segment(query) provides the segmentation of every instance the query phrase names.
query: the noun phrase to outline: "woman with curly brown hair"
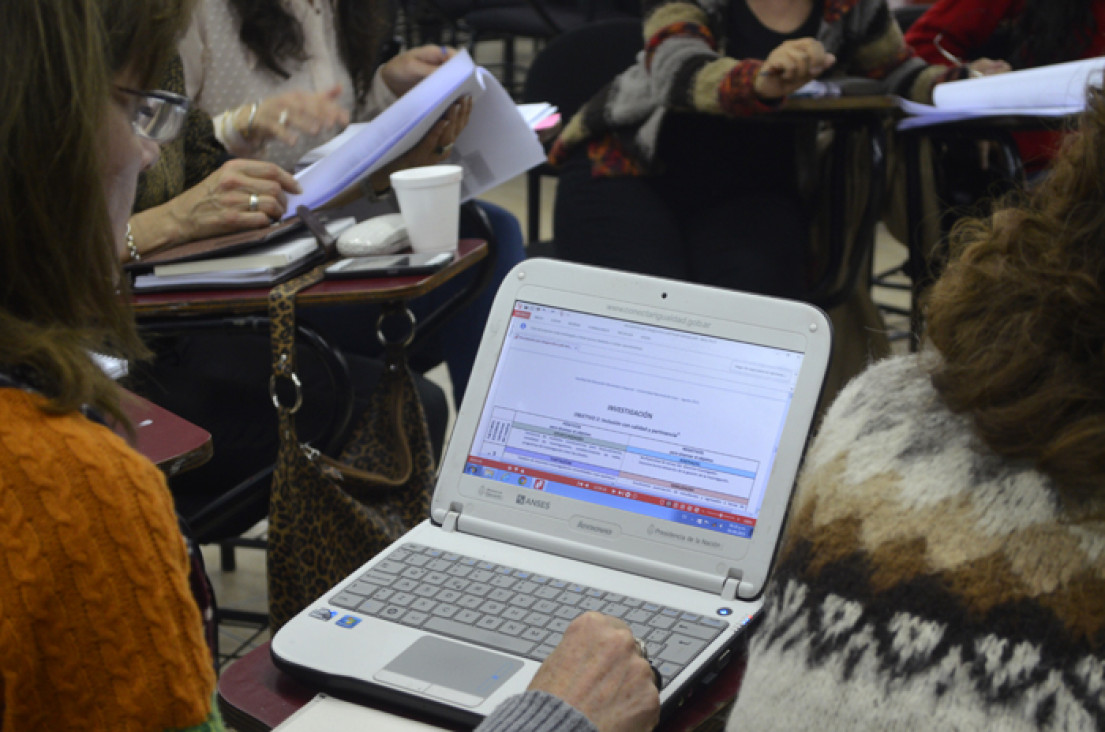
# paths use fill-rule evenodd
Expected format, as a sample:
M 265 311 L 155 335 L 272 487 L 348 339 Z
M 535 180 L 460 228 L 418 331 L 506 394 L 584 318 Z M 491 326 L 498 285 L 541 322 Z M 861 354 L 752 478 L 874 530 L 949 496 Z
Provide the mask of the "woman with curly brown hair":
M 962 224 L 954 231 L 954 259 L 926 302 L 928 346 L 919 354 L 879 362 L 849 385 L 830 410 L 806 459 L 766 602 L 765 621 L 752 638 L 749 665 L 730 729 L 834 729 L 1085 730 L 1105 727 L 1105 331 L 1105 90 L 1089 92 L 1088 110 L 1048 176 L 1020 201 L 1005 203 L 991 218 Z M 800 688 L 803 704 L 787 703 Z

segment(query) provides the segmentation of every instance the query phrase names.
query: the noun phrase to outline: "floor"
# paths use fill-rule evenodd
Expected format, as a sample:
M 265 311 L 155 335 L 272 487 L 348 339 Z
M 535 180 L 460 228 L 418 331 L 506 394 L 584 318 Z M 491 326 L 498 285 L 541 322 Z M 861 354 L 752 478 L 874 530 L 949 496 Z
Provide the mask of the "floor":
M 204 547 L 204 554 L 219 606 L 241 610 L 266 611 L 265 552 L 255 548 L 240 548 L 236 550 L 237 566 L 233 572 L 221 571 L 218 547 Z M 220 651 L 224 665 L 268 639 L 267 629 L 225 622 L 220 625 Z M 526 190 L 525 177 L 518 177 L 481 197 L 505 207 L 519 218 L 524 232 L 527 228 L 525 196 Z M 906 248 L 881 228 L 877 238 L 874 272 L 882 272 L 901 263 L 906 257 Z M 552 236 L 551 226 L 555 181 L 546 180 L 542 187 L 541 240 L 549 240 Z M 875 298 L 878 303 L 902 308 L 908 304 L 908 294 L 900 289 L 876 288 Z M 900 316 L 887 315 L 887 326 L 891 332 L 905 332 L 908 328 L 908 319 Z M 443 386 L 447 394 L 451 393 L 447 373 L 442 366 L 430 372 L 428 376 Z M 476 61 L 491 68 L 495 49 L 485 51 L 477 49 Z M 263 537 L 266 527 L 263 522 L 252 530 L 250 536 Z M 903 339 L 895 342 L 896 350 L 905 350 L 907 342 Z M 521 49 L 521 58 L 524 62 L 527 49 Z

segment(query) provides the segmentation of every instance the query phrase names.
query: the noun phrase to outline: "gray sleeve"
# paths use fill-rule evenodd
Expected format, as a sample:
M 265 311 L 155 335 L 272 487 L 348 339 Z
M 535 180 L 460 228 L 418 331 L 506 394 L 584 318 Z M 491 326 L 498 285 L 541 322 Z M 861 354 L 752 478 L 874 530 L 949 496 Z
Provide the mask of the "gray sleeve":
M 557 697 L 541 691 L 528 691 L 523 694 L 510 697 L 498 707 L 476 728 L 476 732 L 598 732 L 587 717 L 570 705 Z

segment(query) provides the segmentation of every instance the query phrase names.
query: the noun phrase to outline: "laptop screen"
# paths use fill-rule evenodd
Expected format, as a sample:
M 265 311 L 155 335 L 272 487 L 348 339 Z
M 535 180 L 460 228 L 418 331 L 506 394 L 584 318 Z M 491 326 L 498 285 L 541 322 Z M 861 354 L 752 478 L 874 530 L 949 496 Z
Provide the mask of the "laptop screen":
M 515 302 L 507 333 L 464 469 L 466 473 L 536 491 L 532 499 L 520 494 L 518 500 L 539 500 L 538 491 L 742 538 L 752 537 L 804 355 L 798 352 L 520 301 Z

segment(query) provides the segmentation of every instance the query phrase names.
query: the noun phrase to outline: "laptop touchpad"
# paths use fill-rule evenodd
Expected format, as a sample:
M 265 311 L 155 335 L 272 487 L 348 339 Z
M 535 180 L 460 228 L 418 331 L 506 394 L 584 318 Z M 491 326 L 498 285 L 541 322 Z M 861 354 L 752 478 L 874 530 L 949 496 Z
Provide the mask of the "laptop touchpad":
M 522 661 L 439 638 L 427 636 L 419 639 L 374 676 L 375 680 L 458 705 L 469 707 L 476 707 L 523 667 Z

